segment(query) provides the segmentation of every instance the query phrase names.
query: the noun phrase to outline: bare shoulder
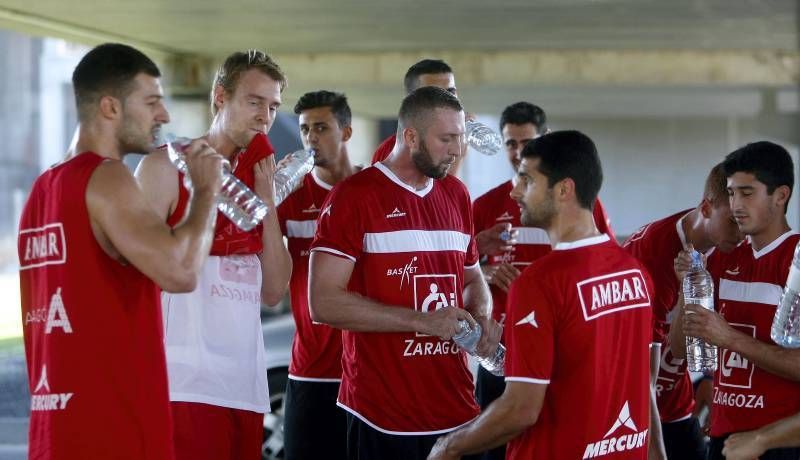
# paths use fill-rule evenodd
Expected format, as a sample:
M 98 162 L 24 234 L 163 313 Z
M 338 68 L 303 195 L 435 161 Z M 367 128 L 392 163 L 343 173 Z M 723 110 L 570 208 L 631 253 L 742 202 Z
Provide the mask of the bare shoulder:
M 159 179 L 176 178 L 178 174 L 176 167 L 171 162 L 166 152 L 162 150 L 158 150 L 144 156 L 137 167 L 135 173 L 135 177 L 140 181 L 150 181 L 153 179 Z
M 90 207 L 90 211 L 94 205 L 101 205 L 106 202 L 113 201 L 124 196 L 134 190 L 138 191 L 138 187 L 134 178 L 130 171 L 122 161 L 116 160 L 106 160 L 97 167 L 90 178 L 87 188 L 87 203 Z
M 143 203 L 143 198 L 134 178 L 130 171 L 123 162 L 116 160 L 107 160 L 100 164 L 92 174 L 86 189 L 86 202 L 92 230 L 96 240 L 109 256 L 118 260 L 122 260 L 122 256 L 112 243 L 107 232 L 109 227 L 108 223 L 117 221 L 124 209 L 135 212 L 135 208 Z
M 140 162 L 135 173 L 136 179 L 144 195 L 159 216 L 164 219 L 175 209 L 179 196 L 178 169 L 173 165 L 165 151 L 159 150 L 146 155 Z

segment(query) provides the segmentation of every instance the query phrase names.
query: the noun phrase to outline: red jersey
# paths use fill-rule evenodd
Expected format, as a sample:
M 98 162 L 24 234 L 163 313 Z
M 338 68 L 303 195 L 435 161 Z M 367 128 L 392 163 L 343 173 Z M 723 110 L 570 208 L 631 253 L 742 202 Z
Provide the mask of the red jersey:
M 511 251 L 488 256 L 487 265 L 496 265 L 506 262 L 522 270 L 535 260 L 549 253 L 551 249 L 549 238 L 545 230 L 531 227 L 522 227 L 520 220 L 520 209 L 517 203 L 509 196 L 513 186 L 510 180 L 494 188 L 475 200 L 473 204 L 473 213 L 475 234 L 488 229 L 500 223 L 510 223 L 518 232 L 517 243 Z M 492 317 L 503 325 L 506 315 L 506 293 L 493 284 L 489 284 L 493 302 Z
M 288 241 L 288 249 L 292 257 L 293 265 L 289 288 L 292 311 L 296 326 L 292 347 L 292 354 L 289 369 L 289 377 L 297 380 L 316 381 L 340 381 L 342 372 L 341 363 L 342 346 L 341 331 L 324 324 L 313 323 L 310 316 L 308 302 L 308 273 L 309 251 L 317 226 L 317 219 L 323 203 L 332 187 L 318 179 L 313 172 L 305 175 L 303 186 L 288 197 L 278 208 L 278 215 L 282 231 Z
M 371 162 L 373 164 L 380 162 L 386 159 L 392 151 L 396 142 L 396 134 L 392 134 L 392 135 L 386 138 L 378 147 L 374 153 Z
M 600 232 L 608 235 L 613 242 L 616 242 L 616 236 L 611 226 L 610 218 L 598 196 L 594 204 L 593 211 L 593 215 L 596 227 Z
M 131 265 L 123 265 L 107 255 L 97 242 L 92 231 L 85 197 L 88 182 L 97 167 L 104 161 L 114 161 L 87 151 L 47 171 L 37 178 L 22 214 L 18 242 L 23 329 L 31 398 L 31 414 L 29 434 L 29 459 L 117 458 L 142 459 L 173 459 L 172 424 L 169 408 L 159 291 L 153 282 Z
M 676 422 L 690 417 L 695 405 L 693 387 L 688 373 L 685 359 L 678 359 L 673 356 L 670 345 L 667 339 L 672 316 L 671 313 L 677 301 L 681 287 L 673 268 L 673 261 L 686 244 L 686 239 L 681 225 L 683 217 L 691 210 L 685 210 L 642 227 L 624 242 L 623 247 L 645 266 L 653 280 L 655 289 L 653 295 L 653 341 L 662 343 L 661 362 L 656 386 L 658 406 L 661 420 L 665 422 Z M 686 347 L 682 342 L 679 346 Z
M 445 307 L 463 307 L 462 294 L 465 267 L 477 267 L 478 258 L 474 240 L 469 196 L 463 184 L 452 176 L 430 181 L 424 189 L 417 190 L 405 184 L 380 162 L 338 183 L 323 206 L 312 251 L 325 252 L 354 261 L 348 290 L 385 304 L 426 312 Z M 477 416 L 478 410 L 473 394 L 472 376 L 467 367 L 466 355 L 452 342 L 414 332 L 376 333 L 343 331 L 343 371 L 338 404 L 376 429 L 385 433 L 405 435 L 437 434 L 453 430 Z
M 649 416 L 649 355 L 652 285 L 644 267 L 605 235 L 556 245 L 551 253 L 533 262 L 513 285 L 510 294 L 507 338 L 510 342 L 506 364 L 506 381 L 548 385 L 538 422 L 509 443 L 507 458 L 529 459 L 538 458 L 556 459 L 601 458 L 645 459 L 647 455 Z
M 504 262 L 508 262 L 521 270 L 535 260 L 550 252 L 551 248 L 548 234 L 542 229 L 522 226 L 520 220 L 520 209 L 518 205 L 510 196 L 514 184 L 509 180 L 489 191 L 474 201 L 473 206 L 474 225 L 476 234 L 490 228 L 499 223 L 511 223 L 513 229 L 518 231 L 517 243 L 510 252 L 488 256 L 488 265 L 496 265 Z M 492 284 L 490 286 L 493 302 L 492 317 L 502 325 L 506 316 L 506 293 Z M 607 233 L 613 239 L 613 235 L 604 209 L 601 202 L 597 199 L 594 209 L 595 224 L 601 233 Z
M 787 232 L 759 251 L 754 251 L 748 239 L 725 256 L 715 252 L 709 259 L 709 269 L 718 284 L 716 308 L 732 327 L 763 342 L 774 344 L 770 337 L 771 327 L 777 307 L 780 301 L 795 248 L 800 237 L 796 232 Z M 718 358 L 718 369 L 714 378 L 714 394 L 711 417 L 711 436 L 717 436 L 755 429 L 797 413 L 800 409 L 800 384 L 769 373 L 734 351 L 720 348 Z

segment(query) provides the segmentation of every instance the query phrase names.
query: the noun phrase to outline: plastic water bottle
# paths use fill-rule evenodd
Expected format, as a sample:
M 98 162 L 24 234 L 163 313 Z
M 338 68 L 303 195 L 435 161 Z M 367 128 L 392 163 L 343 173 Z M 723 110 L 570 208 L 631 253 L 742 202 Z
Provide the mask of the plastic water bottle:
M 691 253 L 692 261 L 692 266 L 684 278 L 682 286 L 685 304 L 696 304 L 708 310 L 714 311 L 714 286 L 712 277 L 704 267 L 701 255 L 696 250 Z M 714 371 L 717 367 L 717 346 L 709 344 L 698 338 L 686 336 L 686 351 L 688 369 L 693 372 Z
M 771 337 L 774 342 L 782 347 L 793 348 L 800 348 L 800 242 L 795 249 L 794 255 L 787 279 L 785 289 L 775 315 L 771 330 Z
M 231 173 L 229 164 L 223 168 L 221 192 L 217 195 L 217 208 L 241 230 L 248 231 L 254 228 L 269 212 L 269 207 L 248 187 Z M 166 147 L 169 158 L 179 171 L 184 172 L 184 185 L 191 190 L 191 179 L 188 172 L 188 168 L 184 158 L 183 151 L 190 143 L 192 139 L 178 138 L 172 135 L 166 135 Z
M 453 341 L 460 347 L 476 358 L 479 363 L 488 371 L 494 375 L 499 376 L 504 376 L 505 348 L 501 343 L 496 350 L 490 357 L 481 357 L 476 354 L 476 348 L 482 334 L 482 330 L 479 324 L 473 329 L 467 321 L 461 320 L 459 323 L 460 329 L 458 333 L 452 337 Z
M 488 155 L 494 155 L 503 151 L 503 141 L 501 136 L 493 130 L 484 124 L 473 120 L 469 120 L 465 121 L 466 140 L 469 146 L 483 154 Z
M 287 155 L 288 162 L 275 172 L 274 180 L 275 188 L 275 206 L 280 205 L 293 191 L 298 182 L 302 180 L 305 175 L 311 171 L 314 166 L 314 158 L 315 152 L 312 148 L 307 150 L 301 149 Z

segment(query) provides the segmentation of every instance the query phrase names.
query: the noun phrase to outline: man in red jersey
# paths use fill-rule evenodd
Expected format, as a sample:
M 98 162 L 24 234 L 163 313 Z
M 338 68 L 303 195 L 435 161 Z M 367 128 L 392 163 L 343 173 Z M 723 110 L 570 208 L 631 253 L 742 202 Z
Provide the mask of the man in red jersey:
M 679 212 L 673 215 L 643 226 L 626 240 L 623 246 L 627 251 L 645 265 L 654 281 L 653 308 L 654 321 L 653 342 L 664 345 L 659 356 L 655 358 L 660 362 L 656 386 L 658 410 L 667 457 L 672 460 L 687 459 L 706 459 L 706 442 L 696 417 L 692 416 L 694 405 L 694 393 L 684 359 L 675 358 L 666 340 L 672 316 L 672 311 L 677 302 L 680 286 L 673 269 L 673 260 L 689 244 L 702 253 L 706 253 L 716 248 L 726 253 L 732 251 L 742 238 L 731 213 L 727 197 L 725 172 L 721 164 L 717 164 L 711 171 L 706 179 L 703 198 L 696 208 Z M 658 439 L 658 433 L 652 433 L 652 439 Z
M 479 197 L 473 203 L 473 214 L 477 246 L 482 263 L 481 268 L 492 292 L 492 317 L 501 324 L 505 322 L 507 293 L 511 284 L 530 263 L 550 252 L 550 242 L 545 229 L 529 227 L 523 227 L 520 222 L 520 208 L 509 195 L 513 187 L 513 180 L 508 180 Z M 521 151 L 527 143 L 547 131 L 546 113 L 539 107 L 527 102 L 518 102 L 505 108 L 501 115 L 500 126 L 509 163 L 514 172 L 518 171 Z M 482 410 L 503 393 L 505 386 L 504 378 L 492 374 L 479 365 L 476 381 L 476 398 Z M 505 459 L 505 445 L 485 453 L 483 459 Z
M 646 458 L 648 446 L 649 382 L 648 373 L 652 285 L 643 266 L 597 229 L 591 211 L 602 181 L 602 170 L 595 146 L 588 137 L 576 131 L 560 131 L 537 138 L 525 147 L 512 197 L 520 204 L 522 225 L 546 228 L 554 251 L 532 263 L 511 287 L 507 331 L 506 390 L 476 421 L 438 440 L 429 459 L 454 459 L 508 442 L 507 458 L 515 459 Z
M 437 87 L 422 87 L 405 97 L 399 112 L 398 142 L 389 158 L 342 181 L 332 191 L 322 208 L 310 259 L 309 304 L 312 320 L 343 329 L 343 371 L 338 404 L 348 412 L 348 458 L 417 459 L 426 457 L 438 434 L 448 432 L 472 420 L 478 413 L 465 354 L 449 339 L 460 330 L 459 320 L 480 324 L 484 331 L 478 346 L 478 355 L 487 356 L 497 348 L 501 327 L 488 317 L 489 293 L 479 268 L 472 228 L 469 196 L 463 184 L 447 172 L 462 151 L 464 113 L 456 97 Z
M 185 157 L 196 186 L 190 214 L 183 224 L 171 230 L 154 212 L 121 159 L 127 154 L 150 152 L 162 124 L 169 122 L 156 65 L 142 53 L 124 44 L 103 44 L 86 53 L 72 74 L 80 126 L 74 157 L 45 171 L 35 182 L 20 221 L 19 246 L 22 317 L 31 399 L 29 459 L 123 458 L 128 459 L 174 459 L 158 287 L 177 292 L 193 289 L 210 245 L 216 194 L 221 185 L 221 157 L 202 140 L 192 142 Z
M 723 442 L 732 433 L 753 430 L 794 414 L 800 409 L 800 351 L 776 346 L 770 337 L 772 323 L 800 236 L 789 227 L 785 214 L 794 183 L 794 165 L 788 152 L 781 146 L 765 141 L 749 144 L 729 154 L 723 162 L 731 210 L 739 228 L 748 238 L 729 255 L 713 253 L 708 261 L 709 270 L 718 286 L 714 312 L 692 305 L 680 309 L 669 334 L 672 344 L 684 343 L 686 335 L 700 338 L 719 347 L 718 368 L 715 374 L 710 430 L 711 440 L 709 455 L 711 459 L 722 459 Z M 768 460 L 799 457 L 800 449 L 771 449 L 759 458 Z M 672 350 L 677 359 L 685 358 L 685 348 L 675 346 Z M 677 263 L 679 269 L 685 265 L 686 254 Z
M 407 71 L 404 77 L 404 87 L 406 95 L 421 87 L 430 86 L 441 88 L 458 97 L 454 74 L 450 66 L 442 60 L 432 59 L 423 59 L 410 67 Z M 392 134 L 383 141 L 377 148 L 373 155 L 371 162 L 373 164 L 384 160 L 392 153 L 396 140 L 396 135 Z M 464 157 L 463 155 L 458 157 L 450 168 L 448 172 L 453 175 L 457 174 Z M 463 153 L 466 153 L 466 144 L 462 148 Z M 467 119 L 470 119 L 473 115 L 467 114 Z
M 258 195 L 270 209 L 260 225 L 249 231 L 242 231 L 220 212 L 215 226 L 214 241 L 196 289 L 187 294 L 163 294 L 166 354 L 173 414 L 176 458 L 197 460 L 260 459 L 263 439 L 263 417 L 270 410 L 267 383 L 267 368 L 260 317 L 262 302 L 269 305 L 277 304 L 285 293 L 291 271 L 291 259 L 284 245 L 274 202 L 273 182 L 274 163 L 272 148 L 266 136 L 273 124 L 285 85 L 285 77 L 279 66 L 266 54 L 256 49 L 230 54 L 217 71 L 210 93 L 212 122 L 204 139 L 230 162 L 233 174 Z M 164 150 L 150 155 L 141 163 L 136 175 L 149 199 L 164 222 L 175 224 L 183 219 L 189 194 Z
M 302 95 L 293 109 L 299 116 L 299 125 L 304 148 L 315 150 L 315 169 L 303 178 L 303 186 L 288 197 L 279 207 L 279 216 L 282 230 L 287 239 L 293 263 L 290 291 L 292 310 L 296 325 L 284 406 L 284 450 L 286 458 L 307 459 L 317 458 L 346 459 L 346 425 L 345 412 L 336 405 L 342 372 L 341 363 L 342 348 L 341 331 L 311 320 L 308 305 L 308 271 L 309 249 L 317 227 L 317 220 L 324 201 L 333 186 L 353 174 L 357 169 L 350 164 L 347 145 L 352 133 L 350 106 L 344 94 L 322 90 Z
M 513 181 L 509 180 L 489 191 L 474 201 L 473 210 L 477 247 L 483 263 L 482 269 L 490 287 L 493 301 L 492 317 L 503 325 L 506 314 L 507 293 L 511 283 L 520 275 L 522 269 L 533 261 L 550 252 L 551 248 L 546 231 L 540 228 L 525 227 L 520 224 L 520 208 L 509 194 L 513 187 Z M 523 101 L 507 106 L 501 114 L 500 126 L 510 166 L 515 173 L 519 169 L 521 151 L 527 143 L 548 131 L 546 114 L 539 106 Z M 479 404 L 483 410 L 504 391 L 505 385 L 504 377 L 497 377 L 479 366 L 476 387 L 476 396 Z M 614 239 L 602 202 L 598 199 L 594 203 L 593 213 L 598 230 Z M 505 448 L 501 446 L 486 455 L 487 459 L 504 459 Z

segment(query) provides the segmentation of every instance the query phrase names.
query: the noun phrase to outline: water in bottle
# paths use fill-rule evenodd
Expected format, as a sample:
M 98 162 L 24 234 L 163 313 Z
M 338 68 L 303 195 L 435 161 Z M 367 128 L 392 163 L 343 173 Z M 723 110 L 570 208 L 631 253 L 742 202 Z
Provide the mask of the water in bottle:
M 704 267 L 701 255 L 696 251 L 692 251 L 692 266 L 684 278 L 682 285 L 686 305 L 693 304 L 698 305 L 708 310 L 714 311 L 714 286 L 712 277 Z M 698 338 L 686 336 L 686 351 L 688 369 L 693 372 L 714 371 L 717 367 L 717 347 Z
M 254 228 L 266 215 L 269 211 L 268 206 L 246 185 L 232 174 L 229 166 L 223 167 L 221 191 L 217 196 L 217 208 L 241 230 L 248 231 Z M 184 173 L 184 185 L 191 190 L 191 180 L 184 157 L 183 150 L 191 143 L 190 139 L 176 137 L 172 135 L 166 135 L 166 141 L 167 152 L 171 162 L 175 165 L 178 170 Z
M 481 336 L 482 332 L 481 326 L 477 323 L 474 330 L 467 321 L 461 320 L 459 323 L 460 328 L 458 333 L 452 337 L 455 343 L 477 359 L 481 366 L 494 375 L 499 376 L 504 376 L 505 347 L 498 343 L 498 347 L 493 354 L 488 357 L 481 357 L 476 354 L 476 348 Z
M 473 120 L 467 120 L 465 123 L 465 134 L 468 145 L 479 152 L 486 155 L 494 155 L 503 151 L 503 141 L 501 136 L 493 130 L 484 124 Z
M 800 242 L 796 247 L 783 294 L 775 315 L 771 330 L 771 337 L 774 342 L 780 346 L 790 348 L 800 348 Z
M 314 159 L 315 151 L 311 149 L 306 150 L 302 149 L 287 155 L 288 162 L 275 172 L 274 180 L 275 188 L 275 206 L 279 205 L 291 194 L 298 183 L 302 180 L 305 175 L 311 171 L 314 165 Z

